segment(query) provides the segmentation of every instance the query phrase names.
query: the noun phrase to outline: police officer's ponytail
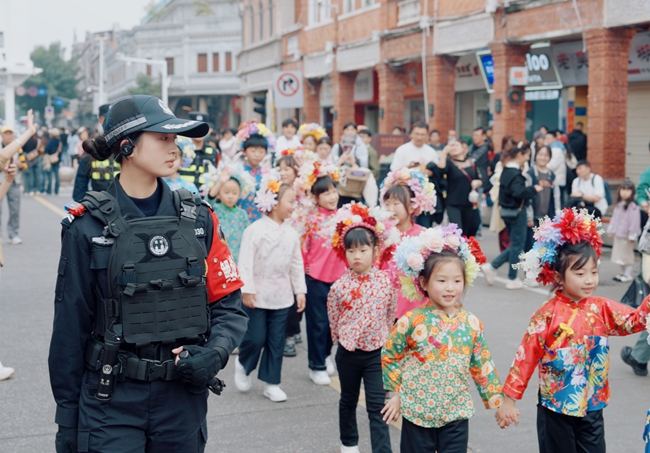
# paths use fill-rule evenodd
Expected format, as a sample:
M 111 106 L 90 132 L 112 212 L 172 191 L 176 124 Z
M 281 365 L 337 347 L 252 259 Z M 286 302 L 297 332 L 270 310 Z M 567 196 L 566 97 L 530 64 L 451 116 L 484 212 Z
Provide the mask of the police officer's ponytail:
M 84 151 L 94 158 L 95 160 L 102 161 L 106 160 L 114 154 L 117 155 L 119 152 L 120 143 L 116 143 L 111 147 L 109 147 L 104 136 L 100 135 L 93 139 L 85 140 L 82 145 Z
M 121 142 L 126 139 L 130 139 L 132 144 L 137 144 L 143 132 L 135 132 L 121 139 L 109 147 L 104 136 L 100 135 L 93 139 L 85 140 L 82 145 L 85 152 L 98 161 L 103 161 L 113 156 L 116 162 L 121 163 L 122 159 L 122 155 Z

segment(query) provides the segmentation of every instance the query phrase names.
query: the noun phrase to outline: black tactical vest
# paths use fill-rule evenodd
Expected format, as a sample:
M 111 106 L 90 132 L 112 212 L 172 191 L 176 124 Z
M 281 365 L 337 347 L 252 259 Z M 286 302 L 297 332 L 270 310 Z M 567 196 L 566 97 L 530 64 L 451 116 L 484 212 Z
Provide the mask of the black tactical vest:
M 207 335 L 209 328 L 209 307 L 205 276 L 206 268 L 203 249 L 195 236 L 195 224 L 201 200 L 183 188 L 173 193 L 178 216 L 156 216 L 125 220 L 122 216 L 116 200 L 106 192 L 88 192 L 82 203 L 94 217 L 102 221 L 105 226 L 103 233 L 107 240 L 113 240 L 108 265 L 108 278 L 109 286 L 106 299 L 100 301 L 95 322 L 95 330 L 98 335 L 105 336 L 107 332 L 121 332 L 121 341 L 138 347 L 157 342 L 171 343 L 181 339 L 199 340 Z

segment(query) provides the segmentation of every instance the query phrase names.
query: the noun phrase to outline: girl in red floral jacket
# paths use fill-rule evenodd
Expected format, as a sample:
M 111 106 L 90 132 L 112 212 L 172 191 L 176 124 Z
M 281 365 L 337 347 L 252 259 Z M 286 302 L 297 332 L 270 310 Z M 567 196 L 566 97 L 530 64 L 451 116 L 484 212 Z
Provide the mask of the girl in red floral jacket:
M 536 243 L 519 264 L 526 272 L 527 280 L 534 278 L 540 283 L 553 285 L 555 296 L 541 306 L 531 319 L 504 386 L 505 401 L 497 413 L 497 421 L 503 429 L 513 421 L 518 425 L 518 414 L 514 403 L 521 398 L 535 369 L 539 368 L 539 400 L 537 412 L 537 424 L 539 448 L 541 453 L 605 452 L 604 423 L 602 411 L 608 404 L 610 394 L 608 378 L 609 362 L 609 336 L 623 336 L 643 331 L 650 308 L 650 298 L 646 298 L 637 310 L 594 294 L 599 282 L 598 266 L 602 244 L 598 220 L 584 211 L 565 209 L 561 215 L 543 221 L 535 234 Z
M 382 419 L 382 410 L 386 393 L 383 388 L 381 358 L 381 349 L 393 325 L 396 309 L 397 295 L 386 273 L 373 266 L 378 260 L 383 262 L 391 257 L 395 242 L 399 239 L 399 233 L 390 220 L 391 213 L 381 208 L 370 209 L 360 204 L 354 204 L 342 206 L 329 223 L 332 247 L 340 259 L 348 264 L 349 268 L 332 286 L 328 294 L 327 305 L 332 341 L 339 344 L 335 357 L 341 386 L 341 394 L 339 406 L 339 422 L 342 453 L 358 453 L 358 433 L 356 419 L 356 411 L 361 382 L 363 377 L 373 453 L 391 453 L 391 447 L 388 426 Z

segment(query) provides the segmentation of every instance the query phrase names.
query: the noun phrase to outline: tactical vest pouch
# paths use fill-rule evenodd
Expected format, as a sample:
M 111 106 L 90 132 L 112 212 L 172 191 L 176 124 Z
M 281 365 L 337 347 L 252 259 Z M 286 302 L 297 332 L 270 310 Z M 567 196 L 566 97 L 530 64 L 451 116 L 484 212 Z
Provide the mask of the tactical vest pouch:
M 206 336 L 209 330 L 209 308 L 205 274 L 206 270 L 205 253 L 195 235 L 195 223 L 200 199 L 195 199 L 188 190 L 174 191 L 174 200 L 179 212 L 178 216 L 156 216 L 125 220 L 121 215 L 116 201 L 109 194 L 89 192 L 85 200 L 91 203 L 91 215 L 103 219 L 106 226 L 104 236 L 116 238 L 110 250 L 108 269 L 108 280 L 110 287 L 110 298 L 103 303 L 101 325 L 97 323 L 100 336 L 114 325 L 122 325 L 122 342 L 140 346 L 158 342 L 172 342 L 182 339 L 200 339 Z
M 157 217 L 155 223 L 143 218 L 128 222 L 129 230 L 116 240 L 115 254 L 111 261 L 111 270 L 121 271 L 116 280 L 125 342 L 139 345 L 161 341 L 172 341 L 182 338 L 204 336 L 208 330 L 208 306 L 204 262 L 196 257 L 201 251 L 194 234 L 194 225 L 185 231 L 179 226 L 179 218 L 169 217 Z

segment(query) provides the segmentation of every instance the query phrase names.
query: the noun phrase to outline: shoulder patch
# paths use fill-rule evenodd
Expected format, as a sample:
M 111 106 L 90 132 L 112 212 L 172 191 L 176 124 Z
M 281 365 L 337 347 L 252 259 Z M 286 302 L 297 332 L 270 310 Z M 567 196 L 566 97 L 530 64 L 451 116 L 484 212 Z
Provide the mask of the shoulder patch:
M 68 214 L 62 219 L 61 224 L 66 227 L 69 227 L 76 217 L 74 215 L 70 214 Z
M 104 246 L 108 246 L 114 244 L 115 240 L 114 238 L 109 238 L 102 236 L 98 236 L 100 237 L 92 237 L 91 242 L 92 240 L 92 243 Z

